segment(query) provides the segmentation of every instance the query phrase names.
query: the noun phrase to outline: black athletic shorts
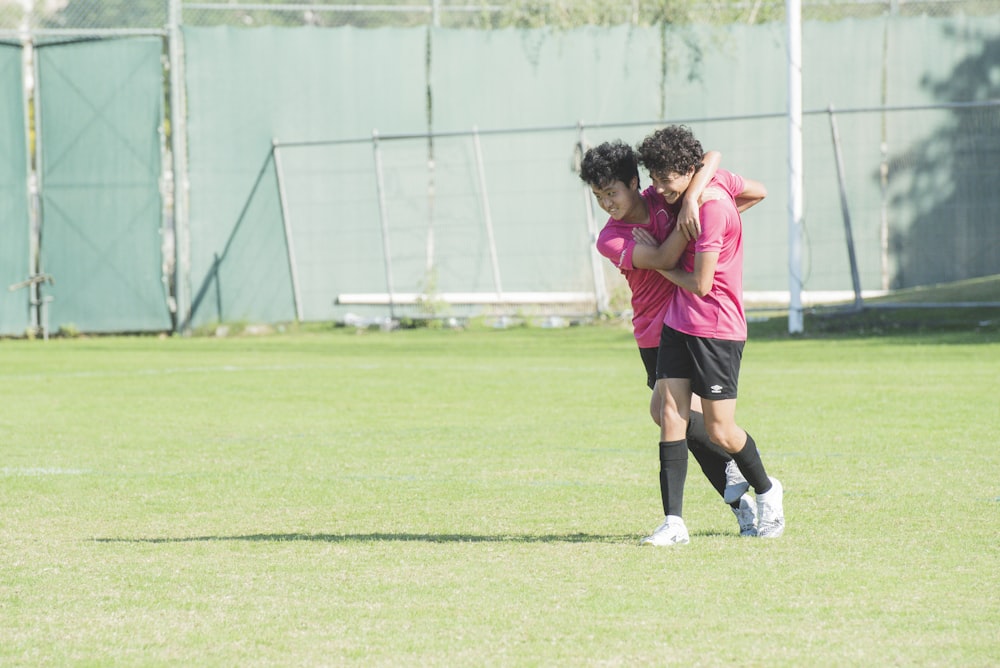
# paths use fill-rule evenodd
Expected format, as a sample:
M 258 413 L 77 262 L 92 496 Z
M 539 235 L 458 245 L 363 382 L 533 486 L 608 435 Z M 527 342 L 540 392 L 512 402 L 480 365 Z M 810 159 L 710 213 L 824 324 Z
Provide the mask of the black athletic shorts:
M 639 347 L 639 352 L 647 374 L 647 385 L 652 390 L 655 384 L 656 378 L 658 347 L 646 348 Z
M 695 337 L 675 330 L 665 325 L 662 330 L 660 345 L 658 350 L 656 378 L 686 378 L 691 380 L 693 393 L 707 400 L 736 399 L 741 360 L 745 342 Z

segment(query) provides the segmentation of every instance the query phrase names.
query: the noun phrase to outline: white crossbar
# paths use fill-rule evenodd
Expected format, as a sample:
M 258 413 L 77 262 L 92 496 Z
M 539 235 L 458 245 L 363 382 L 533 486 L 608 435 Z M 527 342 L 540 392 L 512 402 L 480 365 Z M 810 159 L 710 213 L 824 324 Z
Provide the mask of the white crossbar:
M 418 293 L 351 293 L 338 295 L 336 303 L 340 305 L 414 305 L 432 302 L 441 302 L 454 305 L 490 305 L 511 304 L 515 305 L 544 304 L 594 304 L 596 299 L 594 293 L 576 292 L 454 292 L 429 295 Z

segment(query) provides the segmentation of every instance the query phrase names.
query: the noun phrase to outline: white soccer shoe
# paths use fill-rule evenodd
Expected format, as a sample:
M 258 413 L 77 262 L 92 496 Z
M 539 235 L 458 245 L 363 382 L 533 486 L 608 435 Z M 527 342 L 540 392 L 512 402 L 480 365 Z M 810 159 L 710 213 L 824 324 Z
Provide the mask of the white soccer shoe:
M 757 507 L 755 502 L 748 494 L 744 494 L 740 499 L 739 507 L 732 510 L 738 522 L 741 537 L 754 537 L 758 536 L 757 518 Z
M 725 503 L 730 504 L 740 499 L 749 489 L 749 484 L 739 469 L 735 461 L 730 459 L 726 466 L 726 485 L 723 496 Z
M 689 535 L 682 518 L 678 516 L 666 516 L 664 522 L 654 531 L 652 535 L 648 536 L 641 541 L 641 545 L 649 545 L 659 547 L 685 544 L 689 543 Z
M 783 507 L 783 488 L 780 482 L 774 478 L 770 478 L 773 487 L 765 493 L 757 495 L 758 536 L 764 538 L 779 538 L 783 533 L 785 525 Z

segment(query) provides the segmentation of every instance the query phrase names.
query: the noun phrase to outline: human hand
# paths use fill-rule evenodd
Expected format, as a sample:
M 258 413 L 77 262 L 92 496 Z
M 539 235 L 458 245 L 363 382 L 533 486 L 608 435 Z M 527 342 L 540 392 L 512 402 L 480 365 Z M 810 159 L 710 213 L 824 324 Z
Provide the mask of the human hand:
M 639 244 L 657 247 L 660 245 L 653 236 L 647 230 L 640 228 L 633 228 L 633 239 Z
M 697 202 L 693 206 L 688 199 L 683 199 L 677 220 L 677 227 L 684 236 L 686 240 L 690 241 L 695 239 L 699 236 L 701 229 Z
M 699 199 L 699 205 L 704 204 L 705 202 L 722 199 L 727 196 L 725 192 L 719 188 L 715 187 L 707 187 L 702 193 Z

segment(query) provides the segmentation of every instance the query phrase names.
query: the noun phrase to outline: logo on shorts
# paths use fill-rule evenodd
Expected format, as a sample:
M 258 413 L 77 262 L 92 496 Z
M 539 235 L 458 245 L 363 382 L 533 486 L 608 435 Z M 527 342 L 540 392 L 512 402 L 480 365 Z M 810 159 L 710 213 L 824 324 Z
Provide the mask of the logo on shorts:
M 709 388 L 711 393 L 714 394 L 721 394 L 723 390 L 723 386 L 715 384 L 717 385 L 714 385 Z

